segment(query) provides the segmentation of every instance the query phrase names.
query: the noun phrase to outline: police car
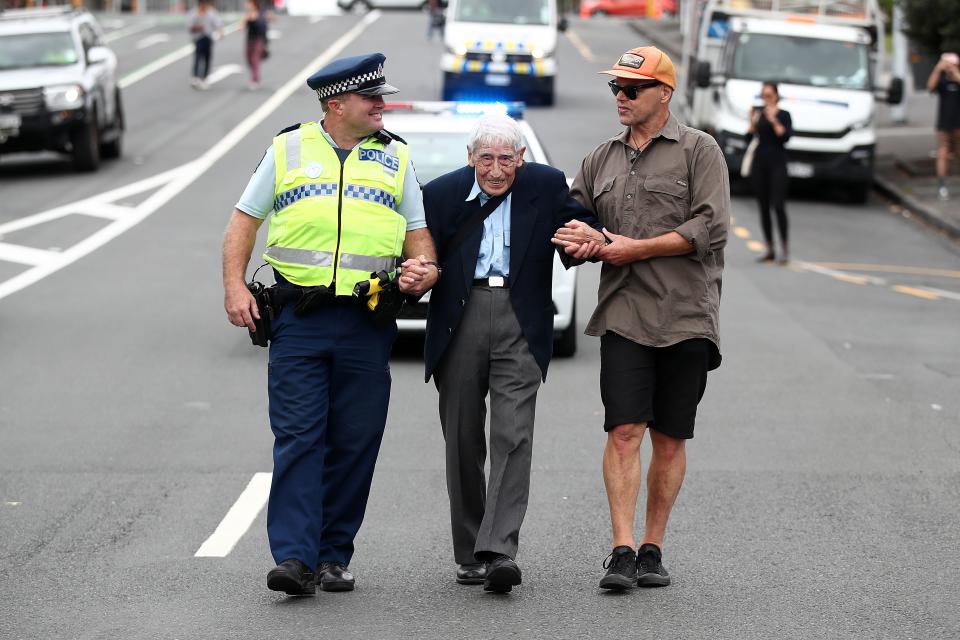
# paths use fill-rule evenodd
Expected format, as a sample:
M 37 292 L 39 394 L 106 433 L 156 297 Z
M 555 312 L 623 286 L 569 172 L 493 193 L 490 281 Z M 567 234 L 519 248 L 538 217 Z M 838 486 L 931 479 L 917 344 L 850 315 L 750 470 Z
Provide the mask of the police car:
M 0 11 L 0 153 L 27 152 L 47 150 L 69 153 L 77 170 L 90 171 L 97 169 L 102 157 L 115 158 L 120 156 L 124 122 L 119 86 L 116 75 L 117 61 L 115 54 L 105 46 L 100 26 L 89 12 L 70 7 Z
M 386 102 L 384 119 L 388 129 L 405 139 L 410 145 L 411 157 L 422 185 L 441 175 L 464 166 L 469 134 L 477 119 L 490 112 L 506 113 L 517 119 L 523 135 L 527 161 L 549 164 L 547 155 L 529 124 L 522 119 L 524 104 L 520 102 L 505 103 L 425 102 Z M 575 354 L 577 340 L 576 313 L 576 268 L 565 270 L 555 253 L 552 285 L 554 313 L 554 355 L 569 357 Z M 398 328 L 403 333 L 412 334 L 425 333 L 429 292 L 417 305 L 406 305 L 398 320 Z

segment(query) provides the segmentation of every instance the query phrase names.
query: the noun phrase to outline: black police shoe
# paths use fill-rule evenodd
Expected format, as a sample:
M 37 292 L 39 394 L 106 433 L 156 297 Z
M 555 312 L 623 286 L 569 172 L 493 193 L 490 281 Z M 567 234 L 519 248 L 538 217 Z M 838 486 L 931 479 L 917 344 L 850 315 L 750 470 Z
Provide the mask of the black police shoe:
M 634 587 L 637 582 L 637 555 L 630 546 L 617 546 L 604 561 L 603 566 L 607 571 L 599 583 L 599 588 L 619 591 Z
M 456 574 L 456 583 L 463 585 L 478 585 L 484 583 L 486 576 L 486 566 L 482 563 L 471 563 L 469 564 L 463 564 L 459 565 Z
M 321 589 L 326 592 L 341 592 L 354 590 L 355 582 L 353 574 L 349 571 L 345 565 L 335 562 L 322 562 L 318 569 L 318 573 Z
M 645 543 L 639 549 L 637 555 L 637 585 L 641 587 L 661 587 L 670 585 L 670 578 L 668 573 L 662 564 L 662 552 L 658 546 L 650 543 Z
M 315 593 L 315 574 L 302 562 L 296 559 L 286 559 L 267 573 L 267 585 L 270 590 L 285 592 L 289 595 L 309 595 Z
M 522 580 L 521 571 L 517 564 L 510 558 L 505 555 L 496 553 L 491 555 L 486 562 L 486 574 L 484 582 L 484 591 L 499 593 L 506 593 L 511 591 L 513 586 L 520 585 Z

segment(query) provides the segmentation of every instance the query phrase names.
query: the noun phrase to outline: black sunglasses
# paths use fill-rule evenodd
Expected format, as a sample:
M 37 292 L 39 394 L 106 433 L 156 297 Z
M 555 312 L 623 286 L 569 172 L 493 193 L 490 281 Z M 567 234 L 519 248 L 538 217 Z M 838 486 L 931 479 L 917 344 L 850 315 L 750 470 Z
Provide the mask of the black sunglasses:
M 654 81 L 635 85 L 623 85 L 617 84 L 615 80 L 611 80 L 607 83 L 610 88 L 613 95 L 616 97 L 621 90 L 627 99 L 634 100 L 637 98 L 639 92 L 651 87 L 659 86 L 662 83 L 658 81 Z

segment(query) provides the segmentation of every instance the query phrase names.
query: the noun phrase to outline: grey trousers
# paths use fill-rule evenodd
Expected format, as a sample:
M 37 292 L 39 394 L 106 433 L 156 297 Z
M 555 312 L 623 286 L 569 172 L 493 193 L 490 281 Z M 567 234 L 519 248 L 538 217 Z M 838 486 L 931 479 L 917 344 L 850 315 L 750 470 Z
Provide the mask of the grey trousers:
M 536 397 L 541 381 L 541 371 L 529 350 L 511 304 L 508 289 L 474 287 L 457 330 L 438 369 L 435 379 L 439 393 L 439 412 L 446 445 L 446 476 L 451 508 L 451 520 L 455 563 L 470 564 L 478 561 L 476 554 L 495 552 L 516 558 L 520 529 L 528 503 Z M 490 485 L 485 482 L 484 466 L 487 452 L 485 428 L 488 391 L 490 398 Z

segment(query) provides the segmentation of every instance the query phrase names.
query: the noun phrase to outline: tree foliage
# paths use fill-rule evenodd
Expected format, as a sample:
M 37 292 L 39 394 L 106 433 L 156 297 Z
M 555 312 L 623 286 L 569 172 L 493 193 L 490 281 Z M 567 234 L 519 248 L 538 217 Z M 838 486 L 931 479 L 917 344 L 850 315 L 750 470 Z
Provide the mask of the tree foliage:
M 907 34 L 911 40 L 933 57 L 937 57 L 944 51 L 960 52 L 960 0 L 898 0 L 899 5 L 903 8 Z

